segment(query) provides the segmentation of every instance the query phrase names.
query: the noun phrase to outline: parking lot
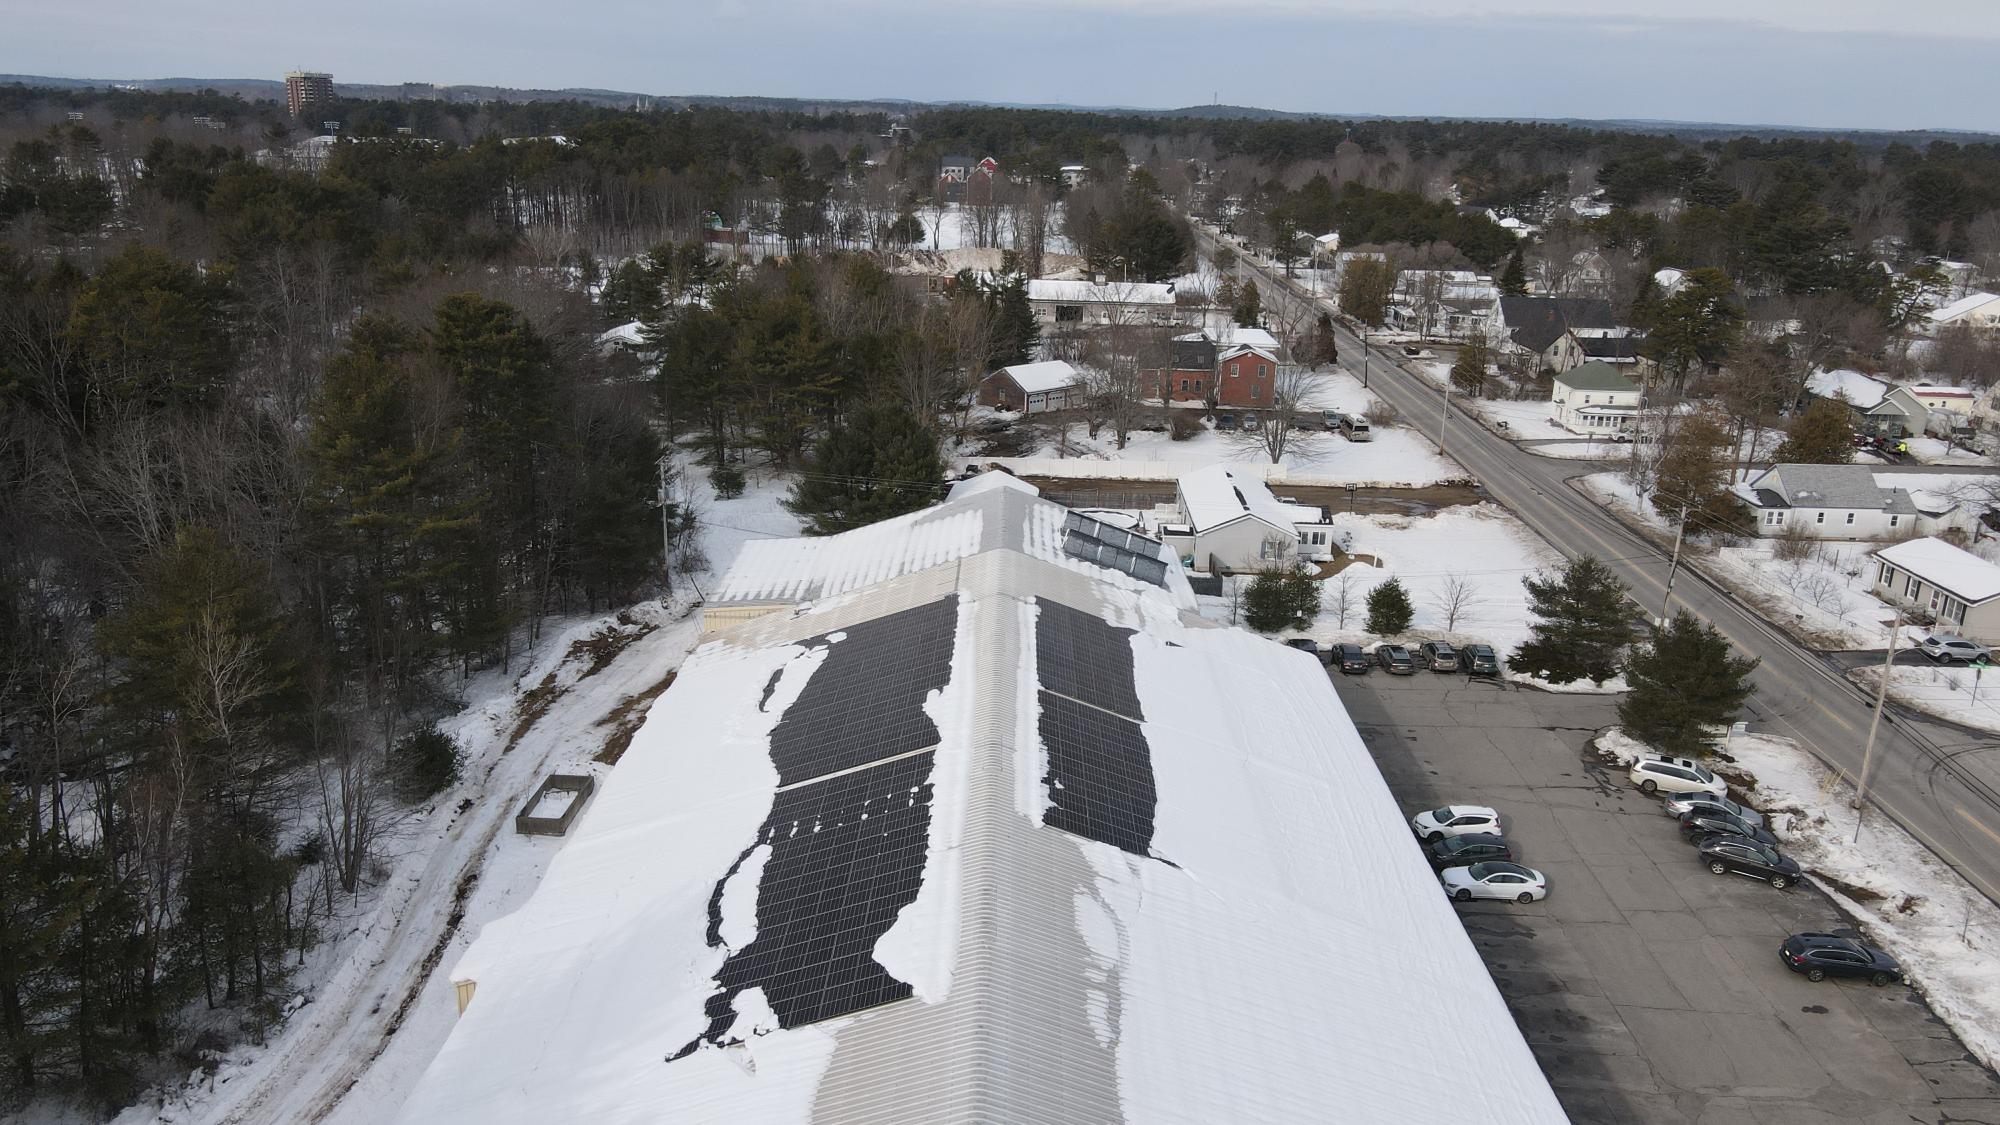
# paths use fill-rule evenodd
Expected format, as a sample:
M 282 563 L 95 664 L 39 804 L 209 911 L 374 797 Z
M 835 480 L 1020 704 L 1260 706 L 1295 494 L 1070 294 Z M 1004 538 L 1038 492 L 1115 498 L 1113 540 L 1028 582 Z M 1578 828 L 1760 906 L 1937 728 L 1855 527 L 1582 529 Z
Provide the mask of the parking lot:
M 1603 768 L 1586 751 L 1591 736 L 1616 719 L 1610 698 L 1539 693 L 1430 672 L 1397 678 L 1380 673 L 1332 679 L 1406 814 L 1448 803 L 1490 804 L 1500 812 L 1520 861 L 1548 875 L 1550 897 L 1531 906 L 1482 902 L 1460 905 L 1460 915 L 1571 1117 L 1578 1122 L 1682 1122 L 1706 1125 L 1801 1125 L 1826 1122 L 2000 1122 L 2000 1080 L 1977 1063 L 1912 989 L 1850 981 L 1812 984 L 1779 963 L 1777 946 L 1790 932 L 1844 927 L 1832 904 L 1808 885 L 1782 892 L 1747 878 L 1709 874 L 1656 801 L 1631 788 L 1622 770 Z M 1477 1060 L 1467 1060 L 1468 1081 L 1476 1081 Z

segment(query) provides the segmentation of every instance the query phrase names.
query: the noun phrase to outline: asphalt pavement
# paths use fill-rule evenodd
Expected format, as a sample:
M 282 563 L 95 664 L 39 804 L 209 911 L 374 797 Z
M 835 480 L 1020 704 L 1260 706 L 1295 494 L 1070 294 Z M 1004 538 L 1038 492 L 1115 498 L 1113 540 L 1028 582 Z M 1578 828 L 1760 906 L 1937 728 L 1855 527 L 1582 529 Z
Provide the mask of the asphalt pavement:
M 1667 592 L 1668 550 L 1627 526 L 1571 485 L 1583 473 L 1610 471 L 1614 466 L 1536 457 L 1488 431 L 1429 379 L 1404 369 L 1379 347 L 1369 360 L 1370 388 L 1399 411 L 1405 423 L 1434 440 L 1443 429 L 1443 450 L 1546 542 L 1568 556 L 1595 555 L 1615 570 L 1649 618 L 1660 614 Z M 2000 904 L 2000 739 L 1891 707 L 1886 711 L 1868 770 L 1868 801 L 1919 839 L 1989 898 Z M 1752 676 L 1758 690 L 1743 714 L 1755 732 L 1792 738 L 1827 765 L 1854 780 L 1862 776 L 1873 698 L 1843 677 L 1839 663 L 1802 648 L 1723 589 L 1683 566 L 1672 584 L 1673 608 L 1689 608 L 1761 663 Z M 1288 286 L 1302 299 L 1311 299 L 1304 289 L 1246 258 L 1239 259 L 1238 274 L 1254 273 L 1264 286 Z M 1340 329 L 1340 366 L 1358 375 L 1364 358 L 1361 339 Z
M 1375 672 L 1357 678 L 1333 674 L 1335 686 L 1397 799 L 1408 814 L 1452 802 L 1495 806 L 1522 862 L 1548 876 L 1550 897 L 1535 904 L 1467 902 L 1457 912 L 1567 1112 L 1580 1125 L 1692 1123 L 1726 1125 L 2000 1121 L 2000 1079 L 1979 1064 L 1912 989 L 1853 981 L 1809 982 L 1779 962 L 1777 946 L 1791 932 L 1841 930 L 1846 924 L 1828 898 L 1806 885 L 1781 891 L 1743 877 L 1710 875 L 1655 798 L 1647 798 L 1587 749 L 1596 729 L 1616 721 L 1611 697 L 1549 694 L 1431 672 L 1403 678 Z

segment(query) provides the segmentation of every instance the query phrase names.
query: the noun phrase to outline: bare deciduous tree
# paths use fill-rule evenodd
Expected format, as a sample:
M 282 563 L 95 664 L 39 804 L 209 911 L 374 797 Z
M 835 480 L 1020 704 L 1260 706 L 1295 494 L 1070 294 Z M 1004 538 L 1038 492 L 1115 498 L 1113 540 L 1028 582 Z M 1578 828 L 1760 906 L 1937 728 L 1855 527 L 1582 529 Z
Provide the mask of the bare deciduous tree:
M 1444 627 L 1447 632 L 1455 631 L 1459 623 L 1470 618 L 1473 611 L 1483 599 L 1478 584 L 1460 573 L 1447 576 L 1434 592 L 1431 599 L 1433 606 L 1444 619 Z

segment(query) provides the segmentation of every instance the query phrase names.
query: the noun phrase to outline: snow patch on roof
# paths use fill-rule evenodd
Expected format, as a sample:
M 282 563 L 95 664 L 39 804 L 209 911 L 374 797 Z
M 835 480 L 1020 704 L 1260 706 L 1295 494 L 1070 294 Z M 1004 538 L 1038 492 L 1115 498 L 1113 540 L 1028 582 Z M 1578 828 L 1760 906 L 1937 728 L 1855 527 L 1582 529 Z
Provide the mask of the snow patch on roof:
M 1936 538 L 1924 536 L 1877 550 L 1877 556 L 1933 585 L 1940 587 L 1970 604 L 1979 604 L 2000 595 L 2000 567 Z
M 1295 531 L 1293 506 L 1279 502 L 1260 478 L 1235 472 L 1231 466 L 1216 464 L 1181 476 L 1177 483 L 1188 518 L 1198 532 L 1206 532 L 1246 516 L 1253 517 L 1281 531 Z
M 1816 370 L 1808 377 L 1806 387 L 1811 395 L 1828 399 L 1838 394 L 1844 396 L 1851 405 L 1866 410 L 1880 404 L 1890 389 L 1888 384 L 1852 369 L 1821 370 Z
M 1929 321 L 1941 324 L 1951 321 L 1995 301 L 2000 301 L 2000 294 L 1981 291 L 1973 293 L 1927 314 Z
M 1039 393 L 1078 385 L 1081 381 L 1081 374 L 1075 366 L 1061 359 L 1008 366 L 1001 368 L 1026 393 Z
M 1175 301 L 1174 287 L 1166 283 L 1135 282 L 1131 283 L 1033 279 L 1027 282 L 1027 293 L 1030 301 L 1053 301 L 1087 303 L 1174 305 Z

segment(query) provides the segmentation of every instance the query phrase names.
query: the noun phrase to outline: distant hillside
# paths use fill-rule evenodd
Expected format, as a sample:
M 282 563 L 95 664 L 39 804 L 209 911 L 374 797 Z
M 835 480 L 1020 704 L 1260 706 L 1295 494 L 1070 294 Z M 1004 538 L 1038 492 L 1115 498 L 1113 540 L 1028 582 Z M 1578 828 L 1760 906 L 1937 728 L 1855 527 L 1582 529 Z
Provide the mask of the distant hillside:
M 657 94 L 589 88 L 531 89 L 496 86 L 413 83 L 396 85 L 335 82 L 336 91 L 343 96 L 364 99 L 435 99 L 450 102 L 506 101 L 510 102 L 575 101 L 620 109 L 642 104 L 657 108 L 685 108 L 698 105 L 739 110 L 791 113 L 860 113 L 915 114 L 934 109 L 959 108 L 1020 109 L 1144 117 L 1219 120 L 1419 120 L 1522 121 L 1603 130 L 1672 135 L 1694 140 L 1750 136 L 1766 139 L 1790 137 L 1845 138 L 1873 146 L 1896 142 L 1919 146 L 1938 140 L 1956 143 L 2000 141 L 2000 134 L 1947 130 L 1892 131 L 1628 119 L 1464 117 L 1400 115 L 1352 112 L 1301 112 L 1222 104 L 1162 108 L 958 100 L 929 102 L 908 99 L 792 98 L 749 95 Z M 281 79 L 239 78 L 76 79 L 0 73 L 0 82 L 61 89 L 126 87 L 163 91 L 211 90 L 249 101 L 283 101 L 284 89 Z

